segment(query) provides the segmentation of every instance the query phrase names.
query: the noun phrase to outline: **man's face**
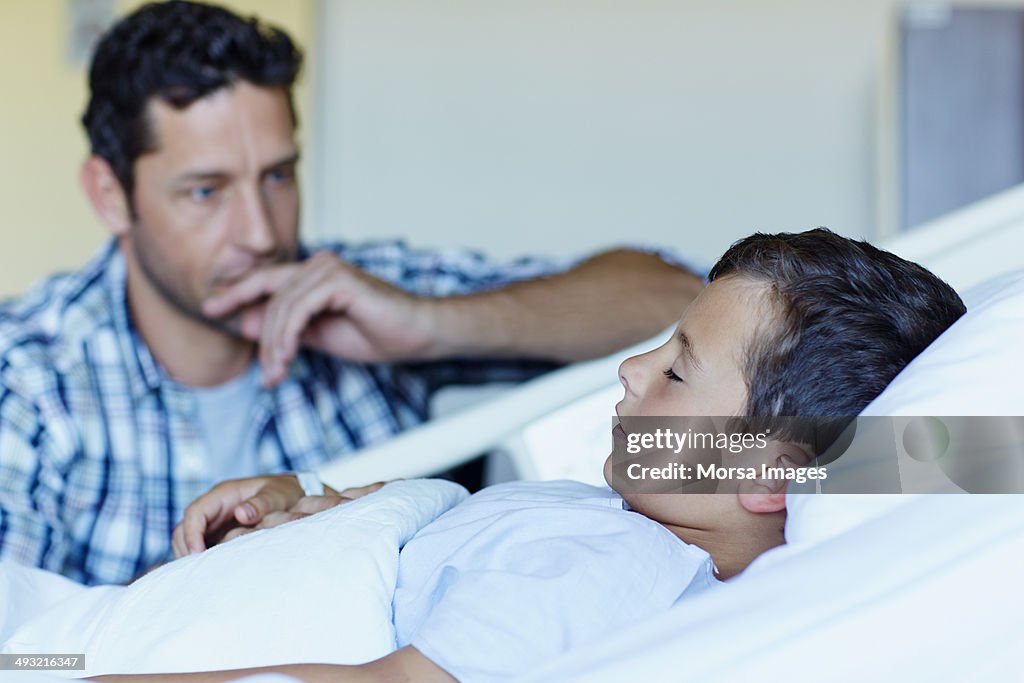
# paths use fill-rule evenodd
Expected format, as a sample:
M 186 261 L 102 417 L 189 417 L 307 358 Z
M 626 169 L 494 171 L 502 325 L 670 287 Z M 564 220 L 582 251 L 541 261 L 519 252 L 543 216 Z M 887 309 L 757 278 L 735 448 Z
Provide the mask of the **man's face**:
M 672 338 L 659 348 L 627 360 L 619 367 L 620 380 L 625 390 L 624 398 L 615 406 L 619 417 L 642 416 L 684 417 L 715 416 L 724 417 L 742 415 L 749 391 L 742 372 L 749 343 L 774 313 L 766 299 L 764 286 L 736 277 L 724 277 L 713 282 L 698 296 L 684 313 Z M 674 523 L 700 523 L 701 516 L 713 514 L 729 497 L 718 494 L 640 494 L 623 492 L 624 497 L 633 509 L 659 522 Z M 613 486 L 610 455 L 605 465 L 605 479 Z M 616 439 L 627 438 L 618 427 Z
M 134 194 L 135 220 L 123 240 L 151 287 L 179 311 L 209 324 L 218 325 L 201 314 L 201 303 L 256 267 L 296 258 L 299 205 L 296 172 L 298 156 L 288 98 L 282 88 L 263 88 L 241 81 L 230 87 L 218 90 L 179 111 L 156 97 L 148 104 L 148 116 L 156 144 L 155 150 L 141 155 L 134 164 L 135 186 Z

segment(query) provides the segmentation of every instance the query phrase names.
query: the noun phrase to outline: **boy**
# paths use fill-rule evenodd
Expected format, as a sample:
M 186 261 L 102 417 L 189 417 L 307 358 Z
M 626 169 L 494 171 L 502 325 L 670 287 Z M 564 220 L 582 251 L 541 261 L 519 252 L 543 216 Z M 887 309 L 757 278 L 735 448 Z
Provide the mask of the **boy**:
M 671 495 L 604 490 L 571 482 L 517 482 L 485 489 L 420 531 L 403 549 L 393 610 L 400 649 L 384 658 L 361 666 L 291 665 L 275 669 L 307 681 L 390 680 L 444 681 L 497 680 L 526 672 L 566 650 L 667 609 L 677 600 L 743 571 L 761 552 L 784 543 L 786 480 L 757 479 L 724 494 Z M 921 267 L 870 246 L 820 229 L 799 234 L 753 235 L 732 246 L 710 272 L 709 285 L 683 315 L 675 334 L 662 347 L 623 362 L 619 374 L 626 393 L 615 409 L 625 425 L 638 416 L 848 416 L 858 414 L 904 366 L 965 311 L 961 300 L 949 286 Z M 768 443 L 769 464 L 787 471 L 805 464 L 812 454 L 802 443 L 775 440 Z M 280 511 L 302 496 L 293 477 L 275 479 Z M 231 680 L 242 671 L 187 675 L 198 681 Z M 615 428 L 617 439 L 629 440 L 623 427 Z M 616 486 L 608 463 L 605 476 Z

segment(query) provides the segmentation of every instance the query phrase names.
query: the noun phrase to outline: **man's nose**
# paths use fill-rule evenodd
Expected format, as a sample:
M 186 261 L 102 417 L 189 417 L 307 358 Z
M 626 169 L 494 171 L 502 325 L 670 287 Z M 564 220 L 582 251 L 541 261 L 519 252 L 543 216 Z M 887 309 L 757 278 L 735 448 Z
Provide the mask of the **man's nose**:
M 254 253 L 266 253 L 274 251 L 277 245 L 276 237 L 268 207 L 261 193 L 254 189 L 239 194 L 239 204 L 236 216 L 236 232 L 239 245 Z

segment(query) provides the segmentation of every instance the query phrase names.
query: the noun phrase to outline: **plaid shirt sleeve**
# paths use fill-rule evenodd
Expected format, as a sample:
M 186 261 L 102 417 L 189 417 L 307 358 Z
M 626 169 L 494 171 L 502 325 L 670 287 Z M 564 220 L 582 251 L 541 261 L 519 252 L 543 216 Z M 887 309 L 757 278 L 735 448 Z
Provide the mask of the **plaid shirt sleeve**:
M 458 248 L 432 249 L 414 249 L 399 241 L 385 241 L 351 246 L 343 244 L 325 244 L 319 249 L 329 249 L 346 261 L 375 276 L 413 293 L 424 296 L 440 297 L 467 294 L 493 289 L 518 281 L 547 276 L 566 270 L 572 263 L 536 257 L 524 257 L 504 262 L 497 262 L 476 251 Z
M 46 428 L 39 409 L 3 383 L 0 383 L 0 558 L 60 572 L 64 571 L 71 537 L 61 520 L 60 510 L 63 504 L 64 478 L 53 457 L 54 440 Z
M 497 262 L 476 251 L 456 248 L 426 250 L 410 248 L 402 241 L 388 241 L 350 247 L 342 244 L 323 245 L 345 260 L 378 277 L 419 295 L 440 297 L 475 293 L 497 288 L 519 281 L 549 276 L 565 271 L 578 264 L 582 259 L 557 261 L 552 259 L 525 257 L 505 262 Z M 424 379 L 431 393 L 442 386 L 524 381 L 562 366 L 555 362 L 533 359 L 517 360 L 468 358 L 429 363 L 408 364 L 401 367 Z M 619 247 L 653 254 L 668 264 L 706 276 L 707 268 L 693 263 L 669 249 L 630 244 Z

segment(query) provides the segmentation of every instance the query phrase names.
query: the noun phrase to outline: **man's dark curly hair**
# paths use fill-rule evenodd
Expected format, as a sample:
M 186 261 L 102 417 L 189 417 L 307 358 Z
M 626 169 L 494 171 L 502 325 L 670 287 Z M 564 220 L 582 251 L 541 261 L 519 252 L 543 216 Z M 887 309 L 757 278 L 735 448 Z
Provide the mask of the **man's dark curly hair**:
M 302 54 L 285 31 L 265 25 L 255 18 L 244 19 L 221 7 L 179 0 L 146 4 L 114 25 L 98 42 L 89 72 L 90 99 L 82 120 L 90 141 L 92 153 L 108 161 L 131 202 L 133 187 L 133 164 L 139 156 L 153 149 L 156 143 L 146 115 L 149 98 L 156 97 L 181 110 L 208 94 L 243 80 L 255 85 L 283 87 L 287 95 L 293 121 L 297 122 L 290 92 L 302 64 Z
M 765 325 L 748 346 L 744 371 L 748 392 L 746 416 L 852 417 L 858 415 L 903 368 L 967 310 L 954 289 L 925 268 L 861 241 L 844 238 L 822 227 L 801 233 L 755 234 L 733 244 L 710 271 L 709 281 L 736 275 L 767 287 L 769 303 L 776 313 L 773 322 Z M 834 437 L 847 421 L 837 420 L 827 430 Z M 822 429 L 829 421 L 809 421 Z M 792 427 L 800 423 L 780 421 Z

